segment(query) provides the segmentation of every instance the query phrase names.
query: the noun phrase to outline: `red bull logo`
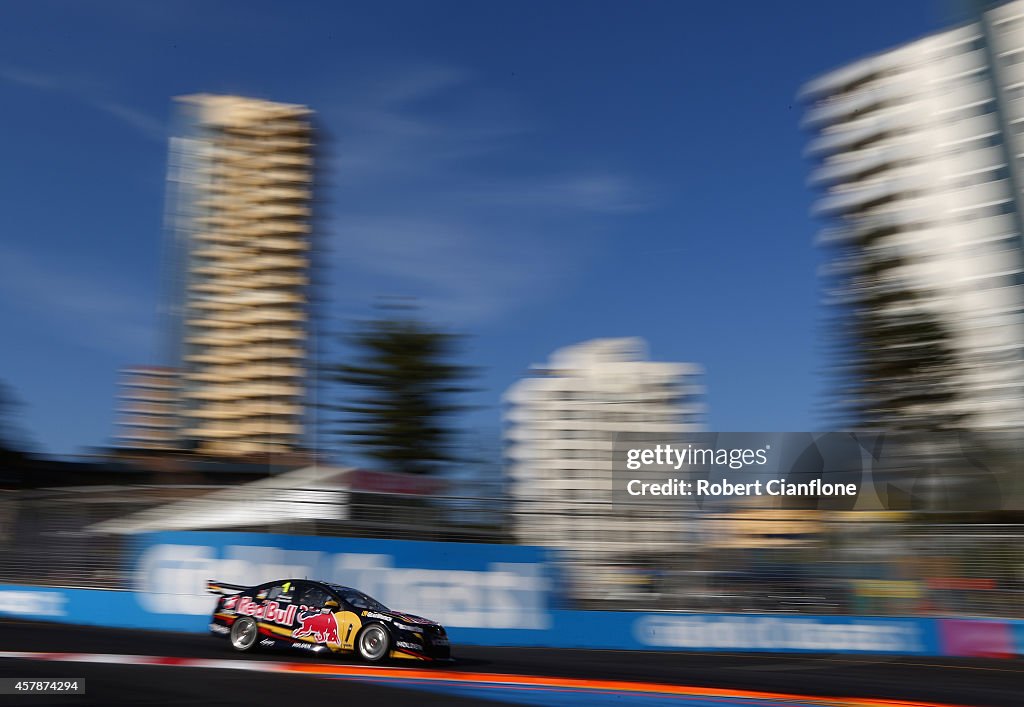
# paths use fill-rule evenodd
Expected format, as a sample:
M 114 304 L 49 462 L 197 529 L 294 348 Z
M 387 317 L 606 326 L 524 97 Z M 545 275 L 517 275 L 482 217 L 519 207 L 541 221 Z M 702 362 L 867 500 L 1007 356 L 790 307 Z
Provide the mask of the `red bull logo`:
M 274 601 L 263 603 L 257 603 L 243 596 L 237 604 L 237 614 L 253 616 L 262 620 L 288 626 L 293 623 L 297 609 L 293 604 L 282 609 L 278 602 Z
M 309 613 L 302 611 L 298 616 L 300 626 L 292 632 L 292 638 L 300 638 L 312 636 L 317 643 L 329 643 L 340 644 L 336 616 L 332 613 Z

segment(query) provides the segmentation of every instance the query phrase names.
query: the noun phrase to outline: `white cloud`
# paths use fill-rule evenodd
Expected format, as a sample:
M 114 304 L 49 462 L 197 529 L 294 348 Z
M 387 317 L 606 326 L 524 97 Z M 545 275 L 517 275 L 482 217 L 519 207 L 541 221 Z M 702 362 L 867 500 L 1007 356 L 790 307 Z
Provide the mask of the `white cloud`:
M 0 79 L 12 83 L 39 90 L 67 95 L 119 120 L 147 138 L 163 141 L 167 139 L 167 132 L 162 121 L 117 100 L 100 96 L 97 90 L 79 79 L 71 78 L 62 78 L 7 64 L 0 64 Z
M 436 217 L 390 218 L 386 216 L 369 215 L 344 221 L 338 240 L 342 245 L 335 252 L 337 271 L 343 274 L 342 291 L 368 299 L 381 294 L 415 295 L 428 312 L 462 324 L 476 323 L 505 313 L 520 305 L 538 301 L 548 293 L 568 264 L 556 244 L 542 249 L 528 234 L 520 238 L 513 228 L 504 232 L 499 226 L 483 227 L 470 223 L 440 220 Z M 349 278 L 343 275 L 357 269 Z
M 110 100 L 93 99 L 91 103 L 94 107 L 120 120 L 145 136 L 161 141 L 167 140 L 168 134 L 163 122 L 139 110 L 118 102 Z
M 407 73 L 399 73 L 372 81 L 355 81 L 342 101 L 324 101 L 323 106 L 316 105 L 333 141 L 332 180 L 349 188 L 380 181 L 427 177 L 432 180 L 457 168 L 465 177 L 465 161 L 507 149 L 509 139 L 522 135 L 530 129 L 530 123 L 517 114 L 506 97 L 475 88 L 470 73 L 445 66 L 421 65 Z
M 45 319 L 58 337 L 74 341 L 95 350 L 115 353 L 124 358 L 147 356 L 152 351 L 157 337 L 155 308 L 147 297 L 140 297 L 139 293 L 117 289 L 116 281 L 98 275 L 94 278 L 85 275 L 89 265 L 79 260 L 74 268 L 59 264 L 50 256 L 44 265 L 42 260 L 7 246 L 0 253 L 0 288 L 4 300 L 15 303 L 20 314 Z
M 476 188 L 465 195 L 482 203 L 499 204 L 524 208 L 542 208 L 565 212 L 587 212 L 601 214 L 621 214 L 646 211 L 653 207 L 653 195 L 651 189 L 643 187 L 627 176 L 604 172 L 581 172 L 574 174 L 538 178 L 530 182 L 523 180 L 506 180 L 493 183 L 484 188 Z
M 653 203 L 651 190 L 627 175 L 612 170 L 574 169 L 550 154 L 532 162 L 520 161 L 522 147 L 544 135 L 511 95 L 480 87 L 471 73 L 453 67 L 424 65 L 392 77 L 363 77 L 367 84 L 352 86 L 343 99 L 327 105 L 320 115 L 332 137 L 328 175 L 335 188 L 331 195 L 334 218 L 331 247 L 335 251 L 336 295 L 343 307 L 354 297 L 367 300 L 384 293 L 416 296 L 430 313 L 466 324 L 492 319 L 549 297 L 572 280 L 599 247 L 607 219 L 649 209 Z M 519 167 L 513 177 L 506 167 L 511 162 Z
M 424 99 L 432 98 L 445 91 L 467 84 L 474 76 L 467 70 L 449 65 L 437 64 L 422 64 L 405 70 L 385 81 L 373 82 L 365 98 L 366 103 L 399 107 Z
M 58 88 L 56 81 L 51 77 L 43 74 L 4 64 L 0 64 L 0 78 L 10 82 L 33 88 L 42 89 L 54 89 Z

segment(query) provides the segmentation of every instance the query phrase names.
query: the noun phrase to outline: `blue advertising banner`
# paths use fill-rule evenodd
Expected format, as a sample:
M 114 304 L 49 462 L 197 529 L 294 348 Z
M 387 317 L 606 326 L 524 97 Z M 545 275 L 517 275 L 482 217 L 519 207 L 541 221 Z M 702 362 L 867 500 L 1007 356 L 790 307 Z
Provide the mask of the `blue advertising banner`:
M 1024 655 L 1024 621 L 831 616 L 691 614 L 647 613 L 552 610 L 546 614 L 547 629 L 452 627 L 449 632 L 457 657 L 459 645 L 477 645 L 634 650 L 839 653 L 1007 657 Z M 208 632 L 209 615 L 147 612 L 144 601 L 137 593 L 125 591 L 52 588 L 0 584 L 0 616 L 120 628 L 170 630 L 198 633 Z M 985 631 L 976 630 L 983 623 Z
M 1003 656 L 1024 653 L 1024 623 L 1018 621 L 838 616 L 573 611 L 556 608 L 552 599 L 558 581 L 546 549 L 533 547 L 250 534 L 179 532 L 142 535 L 131 559 L 135 586 L 129 591 L 0 585 L 0 615 L 77 624 L 206 633 L 216 598 L 205 591 L 207 579 L 247 585 L 283 578 L 317 578 L 358 587 L 394 609 L 429 617 L 445 624 L 454 645 L 535 646 L 602 649 L 680 651 L 749 651 L 971 656 Z
M 791 652 L 846 652 L 936 655 L 939 651 L 935 620 L 913 618 L 865 617 L 842 616 L 758 615 L 644 614 L 632 622 L 632 637 L 640 647 L 651 649 Z
M 187 616 L 172 614 L 154 614 L 143 609 L 134 592 L 94 589 L 40 587 L 17 585 L 0 585 L 0 616 L 39 621 L 50 621 L 69 624 L 131 629 L 163 630 L 198 633 L 208 631 L 209 616 Z
M 210 532 L 172 532 L 141 535 L 131 568 L 140 608 L 153 614 L 193 616 L 210 615 L 215 599 L 206 592 L 206 580 L 213 579 L 246 586 L 283 578 L 319 579 L 352 586 L 394 608 L 437 620 L 451 628 L 499 629 L 541 631 L 551 628 L 551 595 L 556 582 L 544 548 L 518 546 Z
M 934 655 L 940 654 L 936 622 L 930 619 L 873 617 L 685 614 L 578 611 L 556 611 L 552 612 L 551 630 L 544 632 L 503 631 L 502 632 L 461 629 L 449 631 L 454 644 L 538 646 L 574 648 L 633 650 L 844 653 Z

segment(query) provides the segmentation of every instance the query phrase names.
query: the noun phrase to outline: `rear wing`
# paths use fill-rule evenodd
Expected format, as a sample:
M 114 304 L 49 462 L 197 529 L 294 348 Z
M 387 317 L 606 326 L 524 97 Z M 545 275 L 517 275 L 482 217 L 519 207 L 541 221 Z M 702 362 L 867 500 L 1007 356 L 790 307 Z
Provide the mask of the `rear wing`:
M 215 594 L 228 595 L 237 593 L 243 591 L 249 587 L 245 585 L 239 585 L 222 582 L 215 580 L 207 580 L 207 592 Z

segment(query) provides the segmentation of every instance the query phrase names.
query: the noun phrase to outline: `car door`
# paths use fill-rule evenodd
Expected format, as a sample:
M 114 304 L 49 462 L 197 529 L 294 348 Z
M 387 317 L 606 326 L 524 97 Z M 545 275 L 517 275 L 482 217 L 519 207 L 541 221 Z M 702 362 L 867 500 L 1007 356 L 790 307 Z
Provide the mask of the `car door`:
M 362 625 L 362 619 L 359 610 L 351 606 L 339 595 L 332 593 L 332 599 L 338 606 L 336 613 L 339 629 L 340 647 L 344 650 L 354 650 L 356 636 Z
M 296 602 L 298 609 L 293 637 L 298 640 L 326 645 L 332 650 L 349 650 L 353 647 L 354 637 L 360 624 L 358 617 L 346 608 L 336 595 L 321 585 L 314 583 L 303 583 L 300 595 Z
M 277 637 L 286 638 L 290 636 L 296 620 L 297 608 L 294 601 L 299 590 L 298 583 L 293 580 L 285 580 L 261 586 L 256 598 L 261 601 L 256 615 L 262 628 Z

